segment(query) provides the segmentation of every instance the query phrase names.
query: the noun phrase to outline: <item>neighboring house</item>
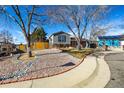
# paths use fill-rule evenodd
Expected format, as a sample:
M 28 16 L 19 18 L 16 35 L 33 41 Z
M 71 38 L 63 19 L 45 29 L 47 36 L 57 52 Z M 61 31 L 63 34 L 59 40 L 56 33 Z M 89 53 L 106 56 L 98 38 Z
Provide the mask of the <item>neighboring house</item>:
M 12 51 L 13 53 L 13 45 L 9 43 L 0 42 L 0 55 L 6 55 L 11 54 Z
M 101 47 L 105 46 L 105 45 L 109 47 L 114 47 L 119 48 L 123 47 L 124 50 L 124 35 L 117 35 L 115 36 L 98 36 L 98 46 Z
M 3 37 L 0 35 L 0 56 L 3 55 L 8 55 L 12 53 L 14 49 L 14 45 L 10 43 L 5 41 Z
M 70 40 L 71 38 L 70 43 L 71 41 L 70 46 L 71 47 L 75 47 L 76 49 L 77 45 L 78 45 L 76 40 L 74 36 L 73 38 L 71 35 Z M 86 39 L 82 39 L 81 43 L 82 47 L 86 47 Z
M 61 31 L 59 32 L 53 33 L 49 38 L 49 46 L 52 47 L 69 47 L 71 42 L 70 41 L 70 34 L 69 34 L 65 32 Z

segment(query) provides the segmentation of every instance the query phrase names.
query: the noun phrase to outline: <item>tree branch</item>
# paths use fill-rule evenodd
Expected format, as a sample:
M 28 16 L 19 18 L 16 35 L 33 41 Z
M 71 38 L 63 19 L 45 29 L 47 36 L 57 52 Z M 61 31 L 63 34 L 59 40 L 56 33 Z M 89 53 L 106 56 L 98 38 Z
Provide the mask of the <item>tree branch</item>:
M 21 25 L 15 17 L 9 14 L 6 10 L 2 8 L 2 11 L 15 22 L 16 22 L 19 27 L 23 27 Z
M 32 20 L 32 16 L 35 9 L 34 5 L 33 7 L 32 5 L 32 10 L 30 14 L 29 13 L 28 22 L 28 39 L 30 39 L 30 25 Z
M 86 17 L 84 28 L 82 31 L 81 38 L 82 38 L 85 32 L 89 22 L 96 13 L 99 12 L 100 8 L 96 8 L 96 10 L 91 13 L 87 16 Z
M 27 35 L 25 26 L 20 14 L 20 12 L 18 6 L 16 6 L 16 8 L 13 6 L 11 6 L 15 13 L 19 19 L 21 23 L 21 28 L 24 34 L 27 41 L 28 41 L 28 37 L 27 39 L 28 36 Z

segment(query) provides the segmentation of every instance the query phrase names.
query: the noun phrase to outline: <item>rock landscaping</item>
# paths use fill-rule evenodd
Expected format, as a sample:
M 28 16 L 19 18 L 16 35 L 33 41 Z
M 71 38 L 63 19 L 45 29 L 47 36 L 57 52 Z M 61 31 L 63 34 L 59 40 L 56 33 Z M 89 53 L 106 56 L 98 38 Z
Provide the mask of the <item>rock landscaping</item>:
M 19 55 L 16 55 L 13 57 L 4 58 L 0 60 L 0 84 L 4 84 L 16 82 L 28 80 L 40 78 L 43 78 L 59 74 L 67 71 L 75 67 L 81 63 L 80 59 L 77 58 L 72 56 L 67 53 L 64 53 L 59 50 L 53 49 L 47 49 L 49 50 L 36 51 L 36 57 L 34 59 L 27 62 L 23 62 L 20 60 L 18 60 Z

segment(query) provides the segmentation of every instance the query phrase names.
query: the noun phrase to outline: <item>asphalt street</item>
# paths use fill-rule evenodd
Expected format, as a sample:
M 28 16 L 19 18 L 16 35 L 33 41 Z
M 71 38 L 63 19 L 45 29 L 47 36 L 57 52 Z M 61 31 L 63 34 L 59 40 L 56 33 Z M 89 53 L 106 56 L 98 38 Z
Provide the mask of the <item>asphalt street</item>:
M 105 57 L 105 62 L 106 60 L 110 68 L 111 74 L 111 78 L 109 82 L 106 86 L 106 88 L 124 88 L 124 53 L 109 53 L 111 54 L 107 54 Z

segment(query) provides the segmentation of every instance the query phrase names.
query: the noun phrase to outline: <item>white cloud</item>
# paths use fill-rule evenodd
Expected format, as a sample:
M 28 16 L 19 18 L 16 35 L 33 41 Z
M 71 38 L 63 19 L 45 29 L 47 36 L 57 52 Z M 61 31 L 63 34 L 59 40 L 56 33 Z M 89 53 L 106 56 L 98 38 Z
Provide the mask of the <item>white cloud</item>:
M 21 31 L 17 31 L 17 35 L 16 33 L 13 38 L 15 40 L 13 40 L 15 44 L 22 44 L 20 43 L 26 44 L 27 43 L 23 34 Z
M 24 37 L 24 35 L 22 31 L 17 31 L 18 34 L 22 37 Z
M 106 35 L 120 35 L 124 34 L 124 29 L 115 29 L 113 30 L 108 32 Z
M 67 33 L 71 35 L 71 37 L 74 37 L 74 34 L 70 31 Z M 73 30 L 77 36 L 77 33 L 78 35 L 77 31 L 76 27 L 75 29 L 74 27 Z
M 20 43 L 17 38 L 17 37 L 14 36 L 13 38 L 13 42 L 16 44 L 19 44 Z
M 117 20 L 117 19 L 110 22 L 109 24 L 113 25 L 112 26 L 112 28 L 108 31 L 106 35 L 119 35 L 124 34 L 124 21 L 121 17 L 120 19 Z

